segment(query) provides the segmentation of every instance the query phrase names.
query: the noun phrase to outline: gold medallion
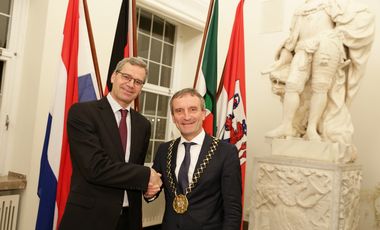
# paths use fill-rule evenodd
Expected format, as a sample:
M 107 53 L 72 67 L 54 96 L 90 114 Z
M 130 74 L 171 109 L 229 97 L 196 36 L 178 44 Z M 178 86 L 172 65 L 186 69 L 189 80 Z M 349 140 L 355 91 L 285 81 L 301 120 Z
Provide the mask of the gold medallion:
M 178 194 L 180 195 L 176 195 L 173 201 L 173 209 L 174 209 L 176 213 L 181 214 L 185 213 L 187 211 L 188 207 L 188 200 L 186 196 L 182 194 Z

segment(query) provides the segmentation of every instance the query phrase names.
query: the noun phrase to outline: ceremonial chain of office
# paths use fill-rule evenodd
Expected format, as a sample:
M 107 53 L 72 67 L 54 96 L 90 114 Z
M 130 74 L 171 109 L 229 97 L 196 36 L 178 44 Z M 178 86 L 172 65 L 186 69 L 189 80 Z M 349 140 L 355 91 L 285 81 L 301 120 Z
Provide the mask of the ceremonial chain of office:
M 172 140 L 168 149 L 167 162 L 167 171 L 166 171 L 169 183 L 173 193 L 174 193 L 175 197 L 173 203 L 173 208 L 177 213 L 182 214 L 187 211 L 188 207 L 188 201 L 186 196 L 189 194 L 196 185 L 199 179 L 203 173 L 213 156 L 220 140 L 214 137 L 213 136 L 213 140 L 208 151 L 208 152 L 199 167 L 194 174 L 192 181 L 189 184 L 185 191 L 185 194 L 177 194 L 176 187 L 171 171 L 172 152 L 175 141 L 176 140 Z

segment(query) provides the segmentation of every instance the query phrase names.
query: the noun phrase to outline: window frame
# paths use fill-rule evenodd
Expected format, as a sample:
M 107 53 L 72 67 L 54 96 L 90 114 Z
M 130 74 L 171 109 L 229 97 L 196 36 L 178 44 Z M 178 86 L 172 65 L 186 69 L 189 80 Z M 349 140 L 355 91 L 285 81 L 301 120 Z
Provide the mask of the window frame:
M 12 103 L 18 94 L 22 83 L 21 78 L 21 68 L 16 68 L 21 65 L 22 60 L 24 43 L 26 35 L 29 1 L 30 0 L 11 0 L 10 15 L 11 15 L 8 29 L 7 42 L 6 48 L 0 48 L 0 60 L 4 61 L 2 80 L 2 89 L 0 99 L 0 173 L 6 173 L 6 167 L 10 158 L 10 147 L 8 140 L 10 137 L 13 127 L 13 122 L 16 115 L 16 105 Z
M 153 84 L 149 83 L 149 75 L 148 78 L 148 82 L 145 83 L 142 91 L 160 96 L 166 96 L 170 98 L 174 93 L 175 89 L 174 87 L 179 84 L 176 82 L 181 80 L 174 77 L 175 66 L 176 56 L 178 55 L 176 47 L 178 44 L 178 28 L 179 24 L 157 13 L 143 7 L 137 6 L 137 11 L 140 9 L 150 13 L 153 15 L 161 18 L 165 21 L 175 26 L 175 31 L 173 44 L 173 48 L 171 68 L 171 77 L 169 87 L 164 87 L 159 85 L 161 77 L 161 71 L 159 71 L 158 84 Z M 150 142 L 150 145 L 154 142 L 160 141 L 165 142 L 169 140 L 172 135 L 172 131 L 173 127 L 171 124 L 171 117 L 170 113 L 169 100 L 166 115 L 166 130 L 164 139 L 158 139 L 154 138 L 156 130 L 155 131 L 156 126 L 152 126 Z M 145 165 L 151 166 L 153 163 L 154 155 L 158 146 L 157 147 L 149 146 L 152 152 L 147 154 L 147 156 L 151 156 L 151 162 L 145 162 Z M 162 63 L 162 56 L 164 53 L 163 48 L 164 50 L 165 38 L 162 39 L 163 44 L 161 48 L 161 62 L 157 64 L 168 66 Z M 148 114 L 144 114 L 142 108 L 143 104 L 139 104 L 140 111 L 144 116 L 149 117 L 153 116 Z M 152 34 L 148 34 L 140 32 L 152 39 L 156 39 Z M 151 42 L 149 42 L 149 48 L 147 56 L 149 59 L 151 48 Z M 157 118 L 157 108 L 158 104 L 156 104 L 156 109 L 155 114 L 153 117 Z M 153 23 L 154 19 L 152 21 L 150 30 L 152 31 Z M 137 26 L 137 34 L 140 33 L 138 25 Z M 148 60 L 144 57 L 141 57 L 146 61 Z M 157 62 L 149 60 L 150 62 L 157 63 Z M 136 21 L 139 22 L 139 17 Z M 150 149 L 148 147 L 148 152 Z M 165 33 L 165 31 L 162 32 Z

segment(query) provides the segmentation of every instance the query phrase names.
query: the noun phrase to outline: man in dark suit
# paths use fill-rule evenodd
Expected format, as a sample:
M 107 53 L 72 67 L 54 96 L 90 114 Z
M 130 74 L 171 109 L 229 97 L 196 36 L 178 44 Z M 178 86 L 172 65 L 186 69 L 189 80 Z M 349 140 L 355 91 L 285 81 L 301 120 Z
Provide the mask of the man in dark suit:
M 117 229 L 140 230 L 142 226 L 142 193 L 147 196 L 151 196 L 160 190 L 162 183 L 159 174 L 153 169 L 143 166 L 144 161 L 149 142 L 151 127 L 149 121 L 131 108 L 131 103 L 140 93 L 147 74 L 147 68 L 145 62 L 138 58 L 125 58 L 118 63 L 111 77 L 111 81 L 113 85 L 111 92 L 105 97 L 97 101 L 74 104 L 69 111 L 67 126 L 73 170 L 72 174 L 70 191 L 63 217 L 59 229 L 62 230 L 85 229 L 92 230 Z
M 162 230 L 172 230 L 176 229 L 187 230 L 239 230 L 242 218 L 242 190 L 241 173 L 238 152 L 235 146 L 208 135 L 203 131 L 202 124 L 206 114 L 204 98 L 194 89 L 188 88 L 180 91 L 173 95 L 170 104 L 173 121 L 181 133 L 181 137 L 161 145 L 158 150 L 155 158 L 153 168 L 162 175 L 165 192 L 166 207 L 162 225 Z

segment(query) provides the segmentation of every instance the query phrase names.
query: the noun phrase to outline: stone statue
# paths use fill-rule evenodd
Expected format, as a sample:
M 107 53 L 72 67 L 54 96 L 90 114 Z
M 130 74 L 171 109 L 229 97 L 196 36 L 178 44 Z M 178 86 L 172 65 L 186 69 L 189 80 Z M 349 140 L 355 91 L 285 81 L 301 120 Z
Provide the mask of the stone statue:
M 353 126 L 348 108 L 358 89 L 360 80 L 364 74 L 366 64 L 374 36 L 374 16 L 368 11 L 367 7 L 352 0 L 305 0 L 304 4 L 295 11 L 293 18 L 289 36 L 281 46 L 276 55 L 276 61 L 269 69 L 262 72 L 269 75 L 272 82 L 272 91 L 281 97 L 283 105 L 283 113 L 282 124 L 265 135 L 270 138 L 288 138 L 297 137 L 313 141 L 324 141 L 339 144 L 341 162 L 347 162 L 354 161 L 356 157 L 356 147 L 352 144 Z

